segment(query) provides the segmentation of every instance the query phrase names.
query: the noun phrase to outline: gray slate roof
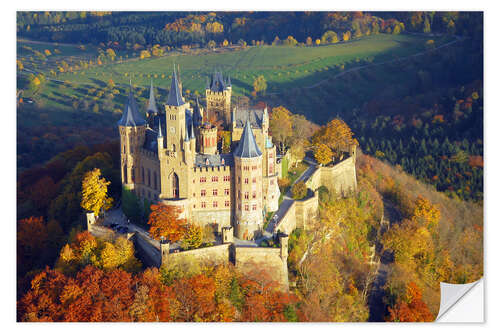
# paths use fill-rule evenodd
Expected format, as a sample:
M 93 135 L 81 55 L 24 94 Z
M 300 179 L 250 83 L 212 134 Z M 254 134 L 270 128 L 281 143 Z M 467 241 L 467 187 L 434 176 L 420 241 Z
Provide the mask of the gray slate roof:
M 234 160 L 232 155 L 230 154 L 219 154 L 215 155 L 203 154 L 196 154 L 194 163 L 196 167 L 203 167 L 222 166 L 226 165 L 227 166 L 233 166 L 234 164 Z M 224 160 L 224 163 L 221 162 Z
M 234 120 L 236 124 L 236 127 L 244 127 L 247 120 L 248 119 L 253 127 L 256 128 L 261 128 L 262 126 L 262 122 L 264 111 L 265 110 L 259 109 L 254 109 L 250 110 L 246 109 L 236 109 L 233 115 L 235 119 Z
M 185 104 L 185 103 L 182 96 L 182 92 L 179 85 L 176 72 L 174 66 L 174 70 L 172 78 L 171 85 L 169 93 L 166 104 L 172 106 L 179 106 Z
M 157 108 L 155 99 L 154 94 L 153 83 L 151 79 L 150 95 L 147 109 L 147 113 L 148 112 L 156 114 L 158 113 L 158 109 Z
M 146 121 L 143 116 L 139 112 L 138 107 L 133 95 L 131 86 L 130 89 L 127 102 L 126 102 L 122 117 L 117 123 L 118 126 L 141 126 L 146 125 Z
M 262 154 L 256 142 L 255 137 L 252 130 L 251 125 L 249 120 L 247 120 L 241 138 L 237 147 L 233 153 L 235 157 L 247 158 L 251 158 L 261 156 Z
M 226 83 L 225 83 L 221 72 L 215 72 L 210 83 L 210 90 L 214 92 L 223 92 L 226 87 Z

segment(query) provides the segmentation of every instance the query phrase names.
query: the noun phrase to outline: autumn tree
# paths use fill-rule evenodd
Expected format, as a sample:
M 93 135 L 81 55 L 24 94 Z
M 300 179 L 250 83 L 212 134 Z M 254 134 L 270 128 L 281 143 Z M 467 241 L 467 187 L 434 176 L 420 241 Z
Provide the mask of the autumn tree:
M 333 157 L 333 152 L 326 144 L 320 143 L 316 145 L 314 152 L 314 156 L 317 162 L 323 165 L 325 165 L 331 162 Z
M 267 89 L 267 83 L 265 78 L 263 75 L 259 75 L 254 81 L 253 84 L 254 92 L 256 93 L 260 93 L 264 94 L 266 89 Z
M 304 159 L 305 155 L 305 151 L 304 144 L 305 146 L 304 140 L 293 140 L 293 141 L 290 148 L 290 153 L 292 158 L 295 162 L 295 167 L 297 167 L 298 162 Z
M 214 40 L 210 40 L 207 44 L 207 47 L 210 49 L 214 49 L 216 46 L 216 42 Z
M 333 44 L 339 42 L 338 37 L 336 32 L 329 30 L 322 35 L 321 39 L 321 43 L 324 44 Z
M 389 308 L 390 315 L 389 320 L 399 322 L 429 322 L 434 320 L 434 317 L 423 300 L 422 299 L 422 294 L 420 289 L 415 282 L 411 281 L 406 287 L 406 293 L 403 299 L 398 302 L 393 308 Z
M 306 45 L 308 46 L 312 46 L 313 42 L 311 37 L 309 35 L 306 40 Z
M 324 126 L 313 135 L 312 139 L 312 143 L 317 147 L 321 144 L 326 144 L 331 150 L 334 154 L 335 157 L 340 158 L 342 157 L 343 152 L 349 151 L 349 148 L 353 145 L 358 145 L 357 140 L 353 138 L 353 134 L 350 128 L 343 120 L 336 118 L 331 121 L 325 126 Z
M 201 227 L 195 224 L 188 224 L 186 228 L 185 227 L 185 232 L 182 239 L 182 247 L 187 250 L 194 249 L 201 247 L 203 240 L 203 231 Z
M 292 195 L 293 199 L 298 200 L 303 199 L 307 194 L 307 188 L 306 184 L 302 181 L 299 181 L 292 186 Z
M 159 240 L 162 236 L 168 241 L 172 243 L 179 241 L 183 236 L 185 232 L 185 228 L 186 220 L 178 217 L 181 213 L 181 208 L 159 204 L 153 204 L 151 207 L 151 211 L 148 222 L 150 226 L 149 232 L 153 238 Z
M 96 168 L 86 173 L 82 182 L 82 196 L 81 207 L 89 211 L 93 211 L 96 216 L 103 210 L 108 210 L 112 205 L 113 199 L 110 197 L 108 197 L 108 186 L 112 183 L 101 177 L 101 169 Z
M 291 112 L 281 105 L 272 109 L 272 112 L 269 124 L 270 130 L 274 139 L 278 141 L 278 145 L 280 153 L 284 153 L 285 151 L 287 140 L 291 137 L 292 133 L 292 116 Z

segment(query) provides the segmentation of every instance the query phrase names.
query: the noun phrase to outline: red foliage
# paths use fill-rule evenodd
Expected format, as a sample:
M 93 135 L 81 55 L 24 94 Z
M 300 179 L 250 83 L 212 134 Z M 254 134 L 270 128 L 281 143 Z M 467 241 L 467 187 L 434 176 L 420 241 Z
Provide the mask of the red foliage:
M 427 306 L 422 300 L 422 296 L 421 291 L 418 286 L 414 282 L 410 282 L 406 288 L 406 292 L 405 299 L 396 304 L 394 308 L 389 308 L 390 317 L 390 321 L 405 322 L 429 322 L 434 320 L 434 317 L 430 311 Z

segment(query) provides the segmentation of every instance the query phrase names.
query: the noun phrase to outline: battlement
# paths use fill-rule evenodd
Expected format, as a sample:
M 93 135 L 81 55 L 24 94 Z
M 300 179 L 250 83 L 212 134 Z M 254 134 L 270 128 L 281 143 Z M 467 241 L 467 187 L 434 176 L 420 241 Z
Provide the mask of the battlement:
M 231 168 L 229 165 L 220 165 L 218 166 L 195 166 L 193 169 L 195 173 L 199 173 L 203 174 L 205 173 L 224 172 L 230 172 Z

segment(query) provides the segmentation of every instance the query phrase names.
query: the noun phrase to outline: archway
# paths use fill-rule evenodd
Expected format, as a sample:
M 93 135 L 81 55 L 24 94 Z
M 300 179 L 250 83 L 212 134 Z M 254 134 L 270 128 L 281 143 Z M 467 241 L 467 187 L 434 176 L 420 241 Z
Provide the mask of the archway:
M 173 173 L 172 178 L 172 184 L 173 196 L 174 198 L 178 198 L 179 196 L 179 179 L 176 173 Z

